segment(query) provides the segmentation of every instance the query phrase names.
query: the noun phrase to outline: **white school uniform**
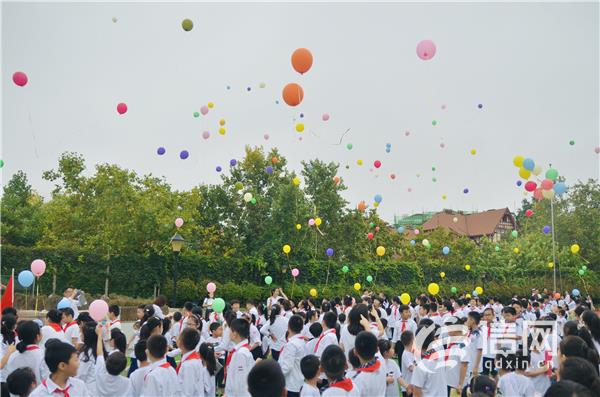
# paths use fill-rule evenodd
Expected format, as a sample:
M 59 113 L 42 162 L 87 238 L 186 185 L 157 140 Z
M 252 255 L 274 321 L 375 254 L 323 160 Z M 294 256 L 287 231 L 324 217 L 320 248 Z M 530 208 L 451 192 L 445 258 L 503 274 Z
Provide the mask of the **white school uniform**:
M 467 343 L 466 347 L 467 353 L 469 357 L 468 363 L 467 374 L 465 380 L 465 386 L 470 380 L 470 378 L 474 371 L 474 367 L 478 354 L 483 352 L 483 336 L 479 328 L 474 330 L 469 330 L 467 337 Z M 479 368 L 482 364 L 483 358 L 483 353 L 478 364 L 477 372 L 480 372 Z
M 216 382 L 215 375 L 210 375 L 210 374 L 207 368 L 203 366 L 203 370 L 204 392 L 204 396 L 207 397 L 215 397 L 216 395 Z
M 392 384 L 387 384 L 387 378 L 386 381 L 386 386 L 385 397 L 399 397 L 400 395 L 398 381 L 399 378 L 401 378 L 401 373 L 400 368 L 395 360 L 391 359 L 385 359 L 384 362 L 386 377 L 391 376 L 394 380 Z
M 429 316 L 429 317 L 436 325 L 443 326 L 443 322 L 442 317 L 438 314 L 440 313 L 434 313 Z
M 272 325 L 270 321 L 269 321 L 262 327 L 260 331 L 262 335 L 267 336 L 272 335 L 270 345 L 271 349 L 279 352 L 286 342 L 285 337 L 288 327 L 288 323 L 289 319 L 281 315 L 277 315 Z
M 39 344 L 40 348 L 44 348 L 47 341 L 51 339 L 58 339 L 61 341 L 66 342 L 65 334 L 60 325 L 52 323 L 54 324 L 52 326 L 48 325 L 42 327 L 41 330 L 42 339 Z
M 546 373 L 544 373 L 530 378 L 534 385 L 537 394 L 544 395 L 547 389 L 550 387 L 551 383 L 550 379 Z M 529 370 L 538 369 L 544 366 L 546 362 L 546 355 L 544 351 L 536 351 L 532 350 L 530 353 L 530 363 Z M 552 364 L 550 361 L 550 367 Z
M 256 326 L 253 325 L 255 324 L 250 324 L 249 341 L 249 345 L 253 345 L 257 343 L 259 347 L 261 344 L 262 336 L 260 332 Z
M 395 324 L 392 342 L 396 342 L 400 340 L 401 334 L 405 331 L 412 331 L 414 335 L 416 333 L 417 325 L 414 320 L 410 319 L 406 320 L 400 319 Z
M 295 335 L 290 338 L 284 347 L 282 348 L 278 362 L 285 377 L 285 381 L 286 389 L 291 392 L 299 392 L 304 380 L 300 367 L 300 360 L 304 357 L 306 341 L 302 335 Z
M 100 397 L 123 397 L 131 395 L 130 386 L 130 382 L 128 378 L 118 375 L 112 375 L 107 372 L 105 360 L 103 356 L 98 356 L 96 360 L 95 372 L 96 382 L 96 395 Z
M 132 372 L 129 378 L 131 384 L 130 388 L 131 396 L 134 397 L 140 397 L 144 382 L 144 378 L 145 376 L 151 368 L 151 365 L 146 365 L 148 366 L 141 367 Z
M 62 396 L 61 388 L 57 385 L 48 377 L 38 384 L 38 385 L 29 396 L 32 397 L 53 397 Z M 93 395 L 88 390 L 84 382 L 75 378 L 68 378 L 65 389 L 68 389 L 68 393 L 70 397 L 90 397 Z
M 183 354 L 180 364 L 177 369 L 177 374 L 182 396 L 197 397 L 204 397 L 204 381 L 203 377 L 204 373 L 204 368 L 201 361 L 200 356 L 196 350 L 194 350 Z
M 336 329 L 328 329 L 323 332 L 317 340 L 313 352 L 310 352 L 320 358 L 325 348 L 331 345 L 337 345 L 338 341 L 336 335 Z
M 226 367 L 227 373 L 227 377 L 225 387 L 225 394 L 229 397 L 250 397 L 248 390 L 247 380 L 248 374 L 254 365 L 254 359 L 248 348 L 248 340 L 243 340 L 242 342 L 238 343 L 230 353 L 231 358 L 228 359 L 229 363 Z
M 498 381 L 498 389 L 503 396 L 518 397 L 530 397 L 536 395 L 535 387 L 532 381 L 526 376 L 514 372 L 510 372 L 500 377 Z
M 335 382 L 322 393 L 322 397 L 360 397 L 361 393 L 358 385 L 348 378 L 341 382 Z
M 353 377 L 353 381 L 357 386 L 359 388 L 361 397 L 381 396 L 385 396 L 387 387 L 386 380 L 386 368 L 383 362 L 376 358 L 375 363 L 369 366 L 357 369 L 357 374 Z
M 446 379 L 447 385 L 455 389 L 459 386 L 461 367 L 466 364 L 468 369 L 470 357 L 465 346 L 461 343 L 458 343 L 451 346 L 449 344 L 444 353 L 446 375 Z M 462 386 L 464 387 L 467 383 L 468 379 L 468 371 L 467 371 L 463 380 Z M 461 389 L 459 393 L 463 390 Z
M 414 355 L 412 351 L 404 350 L 401 357 L 401 373 L 403 376 L 406 383 L 409 384 L 411 383 L 412 375 L 414 370 L 415 364 Z M 402 387 L 402 391 L 406 391 L 406 387 Z
M 318 341 L 318 337 L 308 340 L 305 346 L 305 355 L 315 354 L 314 353 L 315 347 Z
M 318 388 L 306 383 L 303 383 L 302 387 L 301 385 L 300 397 L 321 397 L 321 394 Z
M 96 379 L 95 372 L 96 360 L 94 356 L 91 347 L 87 352 L 88 354 L 87 359 L 84 352 L 79 353 L 79 366 L 76 378 L 84 382 L 87 388 L 91 394 L 96 394 Z
M 423 397 L 438 397 L 447 395 L 447 385 L 443 360 L 444 358 L 438 354 L 434 353 L 430 358 L 424 358 L 418 362 L 414 369 L 410 384 L 421 389 Z
M 5 341 L 4 340 L 2 334 L 0 334 L 0 359 L 1 361 L 8 352 L 8 344 L 3 342 Z M 8 374 L 7 371 L 7 367 L 5 366 L 4 368 L 0 369 L 0 382 L 5 382 Z
M 73 339 L 76 339 L 77 343 L 80 339 L 80 329 L 77 323 L 78 322 L 73 321 L 73 322 L 66 324 L 65 325 L 63 329 L 64 334 L 66 342 L 72 345 L 73 345 Z
M 150 368 L 144 377 L 143 387 L 140 395 L 146 397 L 168 397 L 173 396 L 177 397 L 181 395 L 181 390 L 180 390 L 176 372 L 169 363 L 167 363 L 165 359 L 163 359 L 156 362 L 152 363 Z
M 231 332 L 230 328 L 228 327 L 224 327 L 223 332 L 220 343 L 214 348 L 215 352 L 218 353 L 227 351 L 228 352 L 232 350 L 234 346 L 234 345 L 230 338 Z
M 165 317 L 164 313 L 163 313 L 161 308 L 157 305 L 155 304 L 151 305 L 153 306 L 155 313 L 154 315 L 160 319 L 163 320 Z
M 44 361 L 44 351 L 37 345 L 28 345 L 23 353 L 21 353 L 17 350 L 10 356 L 6 365 L 6 375 L 7 377 L 15 370 L 22 367 L 27 367 L 31 368 L 35 375 L 37 384 L 39 385 L 41 381 L 50 374 Z

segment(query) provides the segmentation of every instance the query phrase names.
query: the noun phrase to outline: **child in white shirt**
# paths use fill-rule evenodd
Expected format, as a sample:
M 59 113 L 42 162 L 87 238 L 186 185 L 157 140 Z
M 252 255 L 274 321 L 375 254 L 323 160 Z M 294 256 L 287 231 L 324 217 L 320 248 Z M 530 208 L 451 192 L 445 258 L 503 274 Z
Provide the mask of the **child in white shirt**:
M 47 312 L 46 317 L 46 325 L 41 328 L 42 338 L 40 342 L 40 346 L 44 347 L 46 342 L 51 339 L 57 339 L 66 342 L 65 334 L 63 330 L 61 325 L 62 319 L 62 315 L 57 309 L 52 309 Z
M 129 378 L 131 385 L 131 397 L 140 397 L 141 391 L 143 387 L 144 378 L 147 373 L 151 368 L 150 364 L 147 357 L 146 350 L 146 340 L 141 340 L 135 345 L 134 350 L 138 363 L 138 368 L 132 372 Z
M 514 354 L 501 355 L 499 354 L 496 359 L 497 361 L 497 366 L 500 367 L 499 374 L 498 389 L 503 396 L 520 397 L 525 397 L 534 396 L 536 393 L 533 382 L 527 377 L 516 372 L 517 368 L 521 368 L 521 364 L 516 355 Z
M 63 330 L 65 337 L 65 341 L 70 344 L 77 348 L 80 341 L 80 331 L 79 327 L 77 323 L 74 319 L 74 313 L 72 308 L 68 307 L 68 308 L 61 309 L 62 315 L 62 324 Z
M 338 345 L 338 340 L 336 336 L 336 331 L 337 317 L 335 313 L 328 311 L 330 312 L 325 313 L 322 321 L 323 331 L 317 340 L 316 345 L 315 343 L 314 351 L 309 353 L 317 355 L 317 357 L 321 357 L 322 353 L 328 346 L 333 345 Z
M 147 339 L 147 349 L 148 357 L 151 363 L 150 368 L 144 377 L 144 381 L 141 393 L 141 396 L 150 397 L 167 397 L 180 395 L 180 390 L 176 372 L 170 364 L 166 361 L 165 357 L 167 352 L 168 344 L 166 338 L 160 334 L 154 334 Z
M 39 344 L 42 338 L 39 325 L 33 321 L 21 321 L 17 327 L 17 332 L 20 340 L 16 347 L 17 351 L 11 354 L 6 365 L 6 376 L 10 375 L 16 368 L 27 367 L 32 369 L 36 377 L 36 381 L 39 385 L 44 378 L 48 375 L 47 367 L 44 363 L 44 351 L 40 348 Z
M 118 351 L 109 355 L 107 359 L 104 358 L 104 349 L 102 337 L 103 328 L 100 324 L 96 329 L 97 337 L 96 364 L 95 368 L 96 386 L 96 395 L 100 397 L 124 397 L 130 395 L 130 381 L 125 377 L 119 375 L 127 367 L 127 359 L 123 352 Z
M 94 321 L 83 324 L 82 331 L 83 338 L 81 346 L 79 348 L 79 366 L 76 378 L 81 380 L 85 383 L 87 388 L 92 394 L 96 394 L 96 376 L 95 369 L 97 360 L 96 358 L 98 338 L 96 331 L 97 323 Z
M 187 327 L 181 331 L 177 340 L 177 344 L 182 354 L 181 360 L 176 370 L 182 395 L 186 397 L 200 397 L 204 396 L 204 370 L 199 353 L 196 349 L 200 340 L 200 333 L 195 329 L 191 327 Z
M 314 355 L 310 354 L 305 356 L 301 359 L 300 366 L 302 374 L 304 377 L 304 382 L 300 390 L 300 397 L 320 397 L 321 395 L 317 385 L 320 375 L 320 362 L 318 357 Z
M 401 364 L 401 373 L 403 377 L 407 384 L 410 384 L 415 365 L 415 361 L 413 351 L 414 337 L 414 333 L 410 331 L 405 331 L 400 338 L 400 345 L 401 347 L 397 353 L 400 358 Z M 401 391 L 406 392 L 406 387 L 403 387 Z M 395 346 L 399 346 L 398 344 Z
M 203 367 L 204 397 L 215 397 L 216 393 L 216 380 L 215 376 L 217 372 L 217 362 L 213 345 L 206 343 L 202 343 L 199 348 L 199 353 L 202 361 Z
M 372 332 L 366 331 L 361 331 L 356 337 L 354 350 L 360 361 L 360 368 L 356 369 L 357 374 L 353 379 L 354 383 L 359 387 L 361 397 L 382 396 L 386 395 L 386 372 L 382 362 L 377 356 L 378 350 L 378 343 L 377 338 Z
M 229 397 L 249 397 L 248 386 L 246 380 L 250 371 L 254 365 L 254 360 L 249 348 L 248 340 L 249 334 L 249 324 L 246 320 L 240 319 L 235 319 L 231 322 L 230 333 L 230 337 L 235 346 L 228 354 L 224 370 L 224 375 L 226 379 L 225 388 L 225 394 Z
M 393 345 L 389 340 L 379 340 L 378 343 L 379 351 L 384 359 L 384 367 L 386 375 L 386 385 L 385 397 L 400 397 L 399 385 L 406 388 L 407 384 L 402 377 L 400 369 L 397 363 L 393 358 L 395 353 Z
M 343 351 L 338 345 L 332 344 L 323 351 L 321 358 L 321 369 L 326 375 L 329 382 L 329 386 L 322 394 L 323 397 L 360 397 L 361 393 L 359 387 L 350 378 L 346 378 L 344 374 L 347 368 L 347 361 Z
M 300 360 L 304 357 L 306 344 L 305 339 L 301 334 L 303 327 L 303 318 L 297 314 L 290 317 L 288 324 L 288 340 L 281 350 L 278 362 L 285 377 L 285 385 L 288 391 L 293 396 L 298 396 L 303 383 L 303 379 L 300 367 Z

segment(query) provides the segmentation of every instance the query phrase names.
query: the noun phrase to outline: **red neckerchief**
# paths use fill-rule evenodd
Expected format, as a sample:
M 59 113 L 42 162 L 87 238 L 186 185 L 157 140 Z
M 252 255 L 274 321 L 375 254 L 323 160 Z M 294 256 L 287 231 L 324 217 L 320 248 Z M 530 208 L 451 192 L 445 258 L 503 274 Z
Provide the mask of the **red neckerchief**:
M 109 327 L 111 327 L 115 324 L 117 323 L 121 323 L 121 321 L 117 319 L 118 320 L 113 321 L 115 322 L 110 322 L 109 325 Z
M 36 350 L 40 349 L 38 345 L 29 345 L 26 347 L 26 351 L 29 351 Z
M 446 348 L 445 359 L 445 361 L 448 361 L 449 357 L 451 353 L 451 348 L 455 345 L 457 345 L 453 342 L 450 342 Z
M 381 364 L 381 363 L 379 360 L 375 359 L 375 362 L 369 365 L 367 363 L 367 366 L 357 369 L 356 372 L 361 373 L 359 372 L 364 372 L 371 373 L 376 371 L 380 368 Z
M 353 383 L 351 379 L 347 378 L 343 380 L 335 382 L 336 383 L 331 384 L 330 388 L 339 388 L 344 390 L 347 392 L 351 391 L 353 388 Z
M 158 366 L 161 368 L 165 368 L 165 369 L 170 367 L 170 363 L 166 362 Z M 155 368 L 154 368 L 149 371 L 148 371 L 144 377 L 144 381 L 146 380 L 148 376 Z
M 68 391 L 70 389 L 71 385 L 70 385 L 65 388 L 66 389 L 61 389 L 57 387 L 52 393 L 62 393 L 63 395 L 63 397 L 70 397 L 70 395 Z M 43 385 L 49 392 L 47 384 L 45 378 L 42 382 Z
M 431 313 L 430 317 L 439 316 L 440 314 L 436 312 L 432 314 Z
M 189 360 L 195 360 L 193 359 L 199 360 L 200 358 L 199 352 L 197 351 L 193 351 L 191 354 L 184 359 L 180 360 L 182 361 L 177 365 L 176 371 L 178 374 L 183 363 Z
M 394 313 L 393 317 L 396 318 L 397 316 L 398 307 L 396 306 L 394 306 Z
M 325 336 L 326 335 L 332 333 L 335 335 L 336 334 L 336 330 L 334 329 L 330 329 L 322 333 L 317 342 L 314 349 L 313 353 L 316 353 L 320 344 L 320 343 Z
M 552 361 L 553 359 L 551 350 L 546 350 L 545 353 L 545 364 L 548 365 L 548 370 L 546 371 L 546 375 L 549 376 L 553 375 L 552 374 Z
M 406 328 L 406 324 L 407 320 L 401 320 L 402 322 L 401 332 L 404 332 Z
M 63 329 L 63 331 L 65 331 L 70 327 L 74 325 L 77 325 L 77 323 L 78 322 L 75 321 L 71 322 L 67 324 L 66 323 Z
M 234 354 L 237 350 L 234 348 L 227 356 L 227 357 L 224 369 L 224 379 L 226 379 L 227 375 L 228 367 L 231 361 Z M 249 344 L 247 343 L 240 347 L 240 351 L 243 348 L 247 348 L 249 351 Z
M 283 354 L 284 349 L 287 344 L 290 343 L 293 338 L 301 339 L 305 341 L 307 340 L 307 338 L 299 334 L 298 334 L 296 335 L 295 335 L 291 338 L 290 338 L 286 344 L 286 345 L 284 345 L 280 351 L 280 355 Z
M 49 323 L 49 326 L 55 330 L 55 331 L 60 332 L 64 332 L 62 328 L 59 324 L 53 323 Z

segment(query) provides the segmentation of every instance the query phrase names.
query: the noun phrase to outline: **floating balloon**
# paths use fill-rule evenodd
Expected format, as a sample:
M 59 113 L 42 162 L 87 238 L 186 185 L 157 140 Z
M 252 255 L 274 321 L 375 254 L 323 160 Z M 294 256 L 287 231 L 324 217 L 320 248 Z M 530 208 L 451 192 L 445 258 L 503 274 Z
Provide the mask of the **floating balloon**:
M 200 111 L 202 115 L 206 115 L 209 111 L 209 107 L 205 106 L 202 106 L 200 109 Z
M 225 135 L 226 133 L 226 129 L 222 127 L 218 129 L 218 131 L 220 135 Z
M 432 120 L 432 125 L 435 126 L 437 125 L 437 121 L 436 120 Z
M 541 188 L 537 188 L 533 193 L 533 197 L 537 200 L 542 200 L 544 198 L 543 194 L 543 190 Z
M 208 102 L 207 104 L 208 108 L 214 108 L 214 103 L 212 102 Z
M 370 231 L 367 235 L 367 237 L 369 240 L 373 240 L 374 236 L 375 235 L 371 232 Z
M 451 293 L 456 294 L 458 290 L 457 289 L 456 287 L 451 287 Z
M 71 307 L 71 303 L 69 299 L 63 297 L 57 304 L 57 310 L 61 310 L 66 308 L 70 308 Z
M 375 163 L 374 164 L 375 168 L 380 168 L 381 166 L 381 161 L 377 160 L 373 162 Z
M 127 105 L 124 103 L 119 103 L 117 106 L 117 112 L 121 115 L 126 113 L 128 109 Z
M 212 309 L 217 313 L 223 313 L 224 310 L 226 305 L 224 300 L 221 298 L 215 298 L 212 305 Z
M 93 301 L 89 306 L 89 313 L 92 318 L 97 322 L 99 322 L 103 320 L 107 314 L 109 309 L 108 304 L 103 300 L 99 299 Z
M 302 227 L 301 224 L 296 224 L 296 228 L 297 230 L 301 230 Z
M 350 268 L 346 265 L 345 264 L 342 268 L 342 272 L 344 273 L 348 273 L 349 269 Z
M 546 171 L 545 177 L 550 180 L 553 181 L 555 181 L 556 180 L 558 176 L 558 172 L 556 169 L 550 168 Z
M 317 295 L 317 290 L 315 288 L 311 288 L 309 292 L 312 297 L 316 297 Z
M 376 194 L 374 197 L 374 201 L 378 203 L 381 203 L 382 199 L 382 196 L 380 194 Z
M 465 264 L 465 269 L 466 271 L 470 271 L 471 269 L 471 265 L 467 264 L 466 266 Z
M 272 284 L 272 280 L 273 281 L 271 276 L 266 276 L 264 279 L 265 284 L 269 285 Z
M 320 226 L 322 223 L 322 219 L 318 217 L 316 217 L 314 222 L 316 226 Z
M 331 248 L 327 248 L 326 250 L 326 254 L 329 258 L 330 257 L 334 255 L 334 250 Z
M 570 140 L 569 143 L 569 145 L 573 146 L 574 144 L 575 146 L 575 141 L 574 140 Z
M 572 291 L 572 295 L 576 297 L 580 295 L 580 291 L 577 289 L 573 289 Z
M 448 255 L 450 251 L 450 248 L 446 246 L 445 245 L 442 249 L 442 253 L 445 255 Z
M 176 218 L 175 222 L 175 226 L 178 228 L 181 228 L 183 226 L 184 222 L 185 221 L 181 218 Z
M 409 294 L 407 293 L 402 293 L 400 296 L 400 302 L 405 305 L 409 304 L 411 300 L 411 298 Z
M 525 187 L 524 185 L 526 191 L 531 192 L 535 191 L 536 187 L 537 189 L 537 184 L 533 181 L 529 181 L 525 183 Z
M 554 190 L 542 190 L 542 196 L 547 199 L 551 199 L 554 198 L 555 195 Z
M 289 254 L 291 250 L 291 247 L 287 244 L 283 246 L 283 251 L 285 254 Z
M 533 175 L 537 176 L 541 173 L 542 169 L 540 165 L 535 165 L 535 166 L 532 172 L 533 174 Z
M 312 217 L 308 222 L 309 226 L 314 226 L 315 222 L 315 221 Z
M 572 246 L 571 244 L 570 251 L 574 254 L 575 254 L 579 253 L 580 249 L 580 246 L 577 244 L 573 244 Z M 35 275 L 35 272 L 34 273 Z
M 533 171 L 535 166 L 535 164 L 534 160 L 530 158 L 525 158 L 522 163 L 522 167 L 530 171 Z
M 596 154 L 600 154 L 600 146 L 599 146 L 595 148 L 594 151 Z
M 472 155 L 476 155 L 477 151 L 476 153 L 476 149 L 471 149 L 470 154 Z
M 216 172 L 220 173 L 222 171 L 222 167 L 220 166 L 218 166 L 215 168 Z
M 483 103 L 482 105 L 481 103 L 476 106 L 480 109 L 484 108 L 483 107 Z
M 322 116 L 322 120 L 324 121 L 328 121 L 330 117 L 329 114 L 325 113 Z
M 31 264 L 30 269 L 31 267 L 31 272 L 37 277 L 39 277 L 44 274 L 46 267 L 46 263 L 41 259 L 35 259 Z
M 293 268 L 291 272 L 291 273 L 293 277 L 297 277 L 300 273 L 299 269 L 295 268 Z
M 313 61 L 313 57 L 311 53 L 308 49 L 304 48 L 297 48 L 293 53 L 291 58 L 291 62 L 293 67 L 298 73 L 303 74 L 307 72 L 311 68 Z
M 516 248 L 513 248 L 513 252 L 516 254 L 519 254 L 520 250 L 518 247 L 514 247 Z
M 269 134 L 264 134 L 263 137 L 265 140 L 269 140 L 270 137 Z
M 520 180 L 519 179 L 516 183 L 516 184 L 519 188 L 522 184 L 522 181 Z
M 445 278 L 446 275 L 445 272 L 440 272 L 440 274 L 439 274 L 441 278 Z
M 359 291 L 361 288 L 361 284 L 359 283 L 355 283 L 354 286 L 353 286 L 356 291 Z
M 464 194 L 468 194 L 469 193 L 469 189 L 468 188 L 464 188 L 463 191 Z
M 483 294 L 483 288 L 479 286 L 478 285 L 475 289 L 475 290 L 477 293 L 479 295 Z
M 531 176 L 531 172 L 530 171 L 523 168 L 520 168 L 519 171 L 519 176 L 524 179 L 526 180 L 527 179 Z
M 544 226 L 542 230 L 544 234 L 546 234 L 550 233 L 551 229 L 550 226 L 546 225 L 547 226 Z
M 353 144 L 349 143 L 346 145 L 346 147 L 348 150 L 352 150 L 353 146 Z
M 411 240 L 410 243 L 413 247 L 416 243 L 416 241 L 415 240 Z
M 164 147 L 159 147 L 157 150 L 157 154 L 160 155 L 164 155 L 166 151 Z
M 180 153 L 180 159 L 182 159 L 183 160 L 188 158 L 189 156 L 189 152 L 186 150 L 182 150 Z
M 28 82 L 28 78 L 26 74 L 24 72 L 18 71 L 17 71 L 12 76 L 14 84 L 21 87 L 25 86 Z
M 562 182 L 558 182 L 554 184 L 553 189 L 556 195 L 560 195 L 559 196 L 563 194 L 567 191 L 567 189 L 566 185 Z
M 542 189 L 547 190 L 553 189 L 554 183 L 553 181 L 549 179 L 546 179 L 542 181 L 541 185 Z
M 513 238 L 517 238 L 518 236 L 518 232 L 517 230 L 513 230 L 511 233 L 511 235 Z
M 372 283 L 373 281 L 373 277 L 370 275 L 368 275 L 366 279 L 368 281 L 366 282 Z
M 265 168 L 265 172 L 270 175 L 273 174 L 273 168 L 272 166 L 268 166 Z
M 376 254 L 381 257 L 382 256 L 384 256 L 386 251 L 384 246 L 378 246 L 376 249 Z
M 553 268 L 554 267 L 554 263 L 553 262 L 549 262 L 548 265 L 549 268 Z
M 356 163 L 357 163 L 357 165 L 361 166 L 363 165 L 363 161 L 360 159 L 358 159 Z
M 34 275 L 31 271 L 27 270 L 22 270 L 18 275 L 18 281 L 21 286 L 25 288 L 27 288 L 33 284 L 34 279 Z
M 296 177 L 294 177 L 293 180 L 292 179 L 294 185 L 297 186 L 299 185 L 301 181 L 300 182 L 300 178 Z
M 192 20 L 188 19 L 184 19 L 182 22 L 182 27 L 184 31 L 191 31 L 193 28 L 193 24 Z
M 249 202 L 251 201 L 253 197 L 252 193 L 248 192 L 244 194 L 243 199 L 245 202 Z
M 430 283 L 427 288 L 430 295 L 436 295 L 439 293 L 440 289 L 439 285 L 436 283 Z
M 208 131 L 204 131 L 202 134 L 202 136 L 205 140 L 209 138 L 210 136 L 210 132 Z
M 416 48 L 416 52 L 419 58 L 423 60 L 429 60 L 433 58 L 436 52 L 436 46 L 433 41 L 429 40 L 423 40 L 418 43 Z
M 206 288 L 207 292 L 212 293 L 214 293 L 216 291 L 216 287 L 215 283 L 211 282 L 209 282 L 208 284 L 207 282 Z
M 397 229 L 397 230 L 399 233 L 403 233 L 405 230 L 406 229 L 402 226 L 399 226 Z
M 419 235 L 420 233 L 419 229 L 414 229 L 414 233 L 415 235 Z
M 585 272 L 583 269 L 579 269 L 578 272 L 579 275 L 582 276 L 586 273 Z
M 193 113 L 193 117 L 196 118 L 198 118 L 200 115 L 200 113 L 196 111 L 196 112 Z
M 285 102 L 290 106 L 297 106 L 302 102 L 304 93 L 302 87 L 295 83 L 288 83 L 284 88 L 282 92 L 282 96 Z

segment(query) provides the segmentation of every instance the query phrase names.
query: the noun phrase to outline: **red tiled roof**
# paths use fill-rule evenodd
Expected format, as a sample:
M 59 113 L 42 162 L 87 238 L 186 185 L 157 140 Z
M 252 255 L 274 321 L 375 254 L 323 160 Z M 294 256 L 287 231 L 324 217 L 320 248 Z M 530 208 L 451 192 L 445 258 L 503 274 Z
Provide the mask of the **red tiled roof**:
M 466 215 L 461 213 L 442 212 L 436 213 L 433 217 L 423 224 L 422 231 L 431 231 L 439 227 L 443 227 L 460 235 L 465 235 L 473 237 L 493 234 L 497 226 L 501 221 L 505 214 L 510 212 L 507 207 L 502 209 L 488 210 L 488 211 Z M 453 222 L 455 217 L 458 222 Z

